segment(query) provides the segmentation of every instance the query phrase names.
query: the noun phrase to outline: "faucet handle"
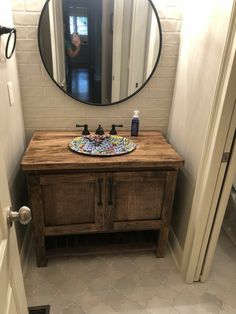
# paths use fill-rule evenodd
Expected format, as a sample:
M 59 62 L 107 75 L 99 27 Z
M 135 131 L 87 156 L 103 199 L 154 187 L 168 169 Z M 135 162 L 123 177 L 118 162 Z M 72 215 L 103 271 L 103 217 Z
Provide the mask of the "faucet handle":
M 83 127 L 84 128 L 82 134 L 83 135 L 90 135 L 90 133 L 88 129 L 88 124 L 80 125 L 76 124 L 76 127 Z
M 95 133 L 97 135 L 104 135 L 105 133 L 100 123 Z
M 117 135 L 116 127 L 123 127 L 123 125 L 118 125 L 112 124 L 112 129 L 111 127 L 110 135 Z

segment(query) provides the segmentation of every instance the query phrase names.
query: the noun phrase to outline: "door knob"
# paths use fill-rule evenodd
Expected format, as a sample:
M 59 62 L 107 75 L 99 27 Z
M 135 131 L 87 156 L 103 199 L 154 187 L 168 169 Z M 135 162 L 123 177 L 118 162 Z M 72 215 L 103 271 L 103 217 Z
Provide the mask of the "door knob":
M 10 207 L 7 214 L 7 222 L 9 227 L 11 227 L 14 221 L 18 221 L 22 224 L 24 225 L 28 224 L 31 220 L 32 219 L 31 212 L 30 208 L 24 206 L 20 208 L 18 212 L 16 212 L 12 211 L 12 208 Z

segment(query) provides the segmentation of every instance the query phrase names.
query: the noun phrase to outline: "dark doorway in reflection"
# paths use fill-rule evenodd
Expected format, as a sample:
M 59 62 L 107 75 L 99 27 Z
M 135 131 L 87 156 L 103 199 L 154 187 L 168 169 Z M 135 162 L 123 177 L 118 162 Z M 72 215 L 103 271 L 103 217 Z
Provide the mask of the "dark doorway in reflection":
M 74 97 L 82 101 L 87 102 L 97 103 L 101 103 L 101 80 L 95 80 L 94 77 L 94 71 L 88 68 L 75 68 L 75 67 L 71 69 L 71 78 L 72 76 L 71 85 L 71 92 L 73 96 Z

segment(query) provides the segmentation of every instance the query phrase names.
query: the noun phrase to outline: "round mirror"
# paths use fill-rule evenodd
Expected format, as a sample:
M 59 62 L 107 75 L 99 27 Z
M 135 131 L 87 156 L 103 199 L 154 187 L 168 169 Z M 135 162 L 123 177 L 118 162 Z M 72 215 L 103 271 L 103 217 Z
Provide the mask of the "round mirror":
M 142 89 L 154 72 L 160 57 L 162 41 L 161 25 L 157 12 L 152 2 L 148 0 L 48 0 L 42 11 L 39 23 L 38 38 L 41 57 L 47 71 L 56 84 L 66 93 L 75 99 L 88 104 L 97 105 L 110 105 L 126 100 Z

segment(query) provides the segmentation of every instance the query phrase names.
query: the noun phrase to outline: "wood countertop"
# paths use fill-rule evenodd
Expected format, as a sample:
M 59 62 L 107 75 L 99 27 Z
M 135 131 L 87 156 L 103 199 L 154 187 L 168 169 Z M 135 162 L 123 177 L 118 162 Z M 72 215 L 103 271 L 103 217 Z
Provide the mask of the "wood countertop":
M 131 137 L 128 132 L 119 132 L 119 136 L 125 136 L 132 139 L 137 144 L 137 148 L 133 152 L 124 155 L 108 157 L 102 157 L 82 155 L 72 151 L 68 146 L 70 141 L 77 137 L 81 136 L 81 132 L 75 131 L 36 131 L 33 136 L 23 157 L 21 164 L 22 169 L 26 171 L 75 170 L 101 170 L 106 168 L 106 171 L 113 170 L 141 169 L 152 168 L 164 168 L 169 167 L 177 169 L 183 166 L 184 160 L 167 141 L 160 132 L 153 132 L 149 131 L 141 132 L 138 137 Z

